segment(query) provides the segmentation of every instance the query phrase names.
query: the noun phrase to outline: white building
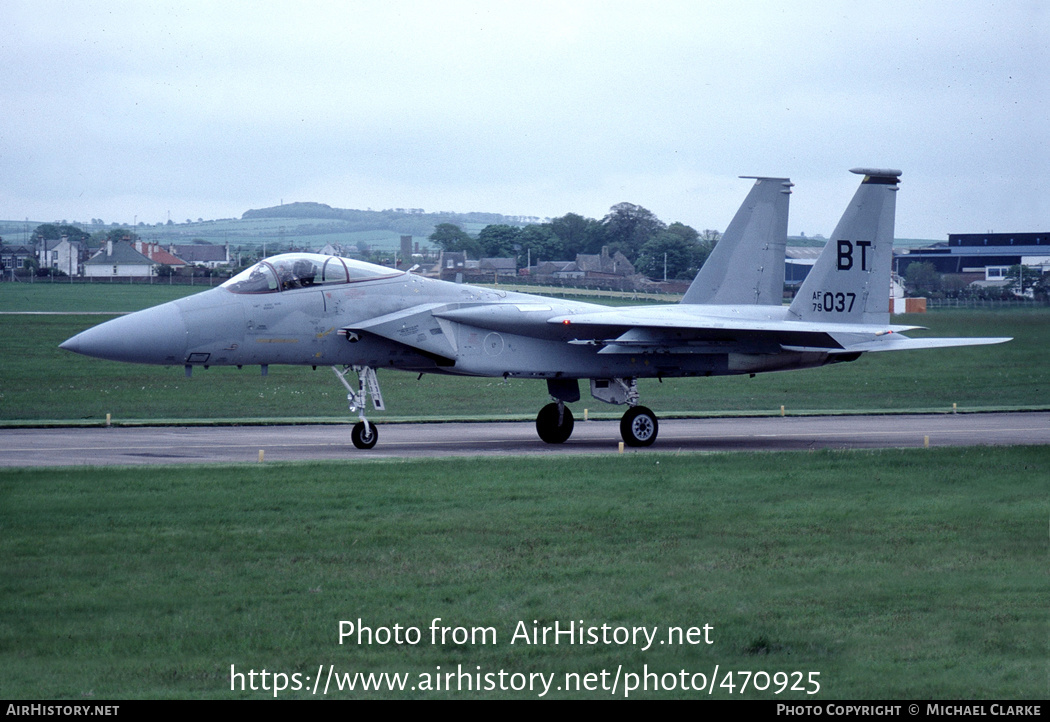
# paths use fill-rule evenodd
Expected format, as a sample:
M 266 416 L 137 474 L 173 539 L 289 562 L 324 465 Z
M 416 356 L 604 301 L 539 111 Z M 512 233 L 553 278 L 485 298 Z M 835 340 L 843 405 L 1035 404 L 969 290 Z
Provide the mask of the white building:
M 130 243 L 107 241 L 106 245 L 94 256 L 84 263 L 84 276 L 97 278 L 108 277 L 148 277 L 154 274 L 154 262 L 132 248 Z
M 37 259 L 39 268 L 44 269 L 48 268 L 62 272 L 69 276 L 75 276 L 80 275 L 81 267 L 81 257 L 84 252 L 81 242 L 72 242 L 65 238 L 58 240 L 44 240 L 39 243 L 37 250 Z

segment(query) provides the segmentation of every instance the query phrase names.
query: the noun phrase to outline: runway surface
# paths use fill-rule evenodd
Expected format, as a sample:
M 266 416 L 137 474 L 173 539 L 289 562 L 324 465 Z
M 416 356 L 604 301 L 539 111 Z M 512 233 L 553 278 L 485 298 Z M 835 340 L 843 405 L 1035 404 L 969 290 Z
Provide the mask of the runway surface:
M 188 463 L 204 464 L 258 462 L 262 451 L 264 461 L 355 460 L 488 455 L 583 454 L 618 453 L 619 436 L 618 421 L 577 421 L 571 440 L 561 445 L 547 445 L 538 439 L 533 422 L 491 423 L 380 424 L 378 445 L 370 451 L 357 450 L 350 442 L 350 425 L 289 426 L 12 429 L 0 431 L 0 467 L 75 465 L 134 465 Z M 924 447 L 985 445 L 1050 444 L 1050 412 L 1021 413 L 681 419 L 661 419 L 656 444 L 643 451 L 654 453 Z

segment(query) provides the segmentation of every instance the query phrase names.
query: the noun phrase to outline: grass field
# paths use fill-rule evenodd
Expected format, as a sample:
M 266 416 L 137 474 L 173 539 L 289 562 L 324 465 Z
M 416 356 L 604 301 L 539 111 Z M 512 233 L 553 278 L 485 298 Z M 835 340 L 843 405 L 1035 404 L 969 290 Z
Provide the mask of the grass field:
M 408 674 L 412 686 L 441 670 L 555 675 L 549 697 L 612 697 L 607 690 L 559 692 L 567 673 L 621 673 L 618 698 L 630 673 L 687 674 L 719 672 L 713 696 L 805 700 L 854 699 L 1033 699 L 1048 695 L 1046 528 L 1050 449 L 1017 447 L 837 453 L 670 455 L 637 454 L 620 457 L 257 465 L 188 468 L 2 470 L 0 481 L 0 698 L 90 699 L 268 697 L 272 691 L 231 691 L 230 670 L 296 674 L 307 689 L 319 670 Z M 709 626 L 710 644 L 557 644 L 510 644 L 519 620 L 530 630 L 536 624 L 656 628 Z M 820 694 L 746 690 L 724 686 L 726 672 L 819 673 Z M 418 644 L 338 644 L 340 620 L 373 627 L 418 627 Z M 331 697 L 538 697 L 538 691 L 336 692 Z M 444 626 L 494 629 L 496 643 L 431 643 L 429 626 L 439 616 Z M 676 686 L 630 697 L 700 697 Z M 278 696 L 310 697 L 309 689 L 288 690 Z
M 1050 408 L 1050 364 L 1045 363 L 1046 349 L 1050 347 L 1050 308 L 992 311 L 939 311 L 897 319 L 931 327 L 913 335 L 960 336 L 1013 336 L 1015 341 L 1002 345 L 866 355 L 856 362 L 800 372 L 704 379 L 641 380 L 642 402 L 662 416 L 677 413 L 778 413 L 782 404 L 788 413 L 834 410 L 873 412 L 948 410 L 956 403 L 959 409 Z M 58 344 L 83 329 L 106 320 L 104 316 L 72 315 L 39 316 L 1 315 L 0 422 L 60 420 L 101 421 L 110 413 L 115 421 L 210 419 L 260 419 L 337 420 L 346 418 L 345 392 L 329 369 L 271 367 L 269 377 L 261 378 L 257 368 L 196 370 L 192 379 L 186 379 L 182 368 L 128 365 L 81 357 L 57 349 Z M 423 376 L 380 370 L 379 375 L 388 411 L 375 419 L 531 418 L 548 399 L 544 382 Z M 195 290 L 176 286 L 0 284 L 0 311 L 130 311 L 182 296 Z M 584 399 L 573 407 L 580 416 L 584 407 L 594 416 L 618 417 L 623 410 L 590 399 L 584 383 Z

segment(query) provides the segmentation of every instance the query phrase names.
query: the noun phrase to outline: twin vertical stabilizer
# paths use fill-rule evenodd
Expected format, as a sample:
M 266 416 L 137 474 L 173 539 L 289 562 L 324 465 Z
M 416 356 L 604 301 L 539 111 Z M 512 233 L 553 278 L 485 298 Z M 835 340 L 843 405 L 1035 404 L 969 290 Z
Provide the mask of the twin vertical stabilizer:
M 804 282 L 789 309 L 790 315 L 798 320 L 839 323 L 886 324 L 889 320 L 890 275 L 894 234 L 895 206 L 900 170 L 858 169 L 850 170 L 865 177 L 836 227 L 830 240 Z
M 746 176 L 756 181 L 744 202 L 682 299 L 682 304 L 778 305 L 782 303 L 785 272 L 785 255 L 790 189 L 792 185 L 788 179 Z

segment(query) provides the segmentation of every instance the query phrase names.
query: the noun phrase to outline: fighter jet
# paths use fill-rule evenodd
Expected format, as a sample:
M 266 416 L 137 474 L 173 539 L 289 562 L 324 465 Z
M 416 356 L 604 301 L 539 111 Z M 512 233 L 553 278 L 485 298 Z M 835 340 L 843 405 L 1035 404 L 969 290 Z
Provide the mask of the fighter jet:
M 640 402 L 637 379 L 712 376 L 802 369 L 855 360 L 865 352 L 1003 343 L 1009 338 L 907 338 L 902 332 L 922 327 L 889 324 L 889 293 L 896 197 L 900 170 L 852 169 L 864 179 L 790 307 L 782 304 L 788 201 L 792 185 L 787 178 L 757 177 L 747 198 L 679 304 L 622 308 L 446 282 L 352 259 L 308 253 L 290 253 L 267 258 L 214 289 L 112 320 L 71 337 L 60 348 L 115 361 L 184 366 L 188 376 L 194 367 L 260 365 L 264 374 L 270 364 L 330 365 L 347 390 L 350 411 L 359 415 L 350 437 L 357 448 L 371 449 L 379 439 L 376 425 L 365 417 L 369 399 L 377 412 L 385 409 L 375 369 L 383 368 L 419 373 L 546 380 L 551 401 L 540 410 L 535 423 L 540 440 L 554 445 L 569 440 L 575 421 L 568 404 L 581 400 L 580 380 L 587 379 L 594 399 L 628 407 L 619 426 L 624 443 L 634 447 L 650 446 L 658 436 L 658 418 Z

